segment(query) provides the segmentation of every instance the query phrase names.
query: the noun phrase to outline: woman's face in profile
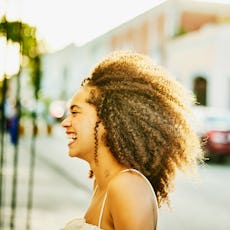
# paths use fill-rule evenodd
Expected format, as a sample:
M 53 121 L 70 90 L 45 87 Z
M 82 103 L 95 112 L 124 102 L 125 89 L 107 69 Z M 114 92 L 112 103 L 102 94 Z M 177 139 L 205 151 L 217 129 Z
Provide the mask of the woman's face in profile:
M 95 140 L 95 124 L 98 119 L 95 107 L 86 102 L 90 92 L 90 87 L 83 87 L 73 96 L 70 102 L 69 109 L 69 113 L 67 117 L 62 121 L 62 127 L 66 129 L 66 133 L 69 140 L 68 146 L 69 150 L 69 156 L 73 157 L 77 157 L 85 160 L 89 162 L 94 160 Z

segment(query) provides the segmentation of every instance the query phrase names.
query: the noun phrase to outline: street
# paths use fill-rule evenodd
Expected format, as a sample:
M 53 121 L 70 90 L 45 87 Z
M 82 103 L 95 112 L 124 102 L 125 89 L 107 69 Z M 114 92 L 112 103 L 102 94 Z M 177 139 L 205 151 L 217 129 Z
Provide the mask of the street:
M 31 215 L 31 230 L 39 230 L 43 229 L 52 230 L 60 230 L 69 220 L 83 215 L 91 196 L 92 180 L 88 179 L 88 165 L 81 160 L 69 157 L 67 151 L 67 143 L 68 141 L 60 127 L 56 127 L 52 135 L 48 136 L 44 134 L 38 136 L 36 143 L 36 158 L 34 184 L 33 208 Z M 208 164 L 203 167 L 199 166 L 199 181 L 192 178 L 179 174 L 176 179 L 175 190 L 171 196 L 171 211 L 165 205 L 160 209 L 159 222 L 159 230 L 167 230 L 171 229 L 182 230 L 225 230 L 230 229 L 230 201 L 229 197 L 230 189 L 230 163 L 228 162 L 222 165 L 214 164 Z M 17 202 L 15 229 L 20 230 L 26 229 L 27 202 L 28 187 L 30 151 L 30 138 L 26 136 L 21 139 L 19 152 Z M 11 185 L 13 169 L 12 166 L 13 150 L 13 146 L 7 146 L 6 153 L 5 185 L 4 192 L 5 196 L 3 213 L 5 217 L 4 230 L 9 230 L 9 218 L 11 214 L 10 204 L 11 194 Z

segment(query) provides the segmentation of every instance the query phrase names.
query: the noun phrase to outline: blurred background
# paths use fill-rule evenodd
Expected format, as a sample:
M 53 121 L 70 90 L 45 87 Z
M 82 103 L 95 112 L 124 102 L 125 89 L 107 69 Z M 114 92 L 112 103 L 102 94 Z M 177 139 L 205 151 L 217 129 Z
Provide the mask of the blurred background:
M 92 180 L 88 179 L 88 165 L 81 160 L 69 158 L 67 152 L 67 141 L 64 131 L 60 127 L 60 122 L 65 114 L 66 102 L 80 86 L 81 82 L 88 74 L 95 64 L 113 50 L 132 50 L 149 55 L 157 64 L 165 66 L 177 80 L 194 93 L 198 103 L 193 109 L 198 121 L 194 127 L 202 140 L 206 140 L 204 148 L 207 159 L 205 166 L 199 166 L 197 179 L 187 177 L 179 173 L 175 185 L 175 190 L 171 196 L 171 211 L 165 206 L 160 209 L 159 230 L 173 229 L 180 230 L 225 230 L 230 229 L 230 182 L 230 45 L 230 1 L 212 0 L 166 0 L 138 1 L 118 0 L 114 1 L 42 0 L 0 0 L 0 123 L 0 230 L 21 230 L 60 229 L 70 220 L 85 213 L 92 191 Z

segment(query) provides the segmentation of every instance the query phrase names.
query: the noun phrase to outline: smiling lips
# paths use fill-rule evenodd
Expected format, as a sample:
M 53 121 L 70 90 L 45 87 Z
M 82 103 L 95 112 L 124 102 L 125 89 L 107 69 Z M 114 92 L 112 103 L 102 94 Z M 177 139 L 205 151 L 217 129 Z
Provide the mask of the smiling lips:
M 69 140 L 68 145 L 69 145 L 76 141 L 77 139 L 77 135 L 74 133 L 67 133 L 67 136 Z

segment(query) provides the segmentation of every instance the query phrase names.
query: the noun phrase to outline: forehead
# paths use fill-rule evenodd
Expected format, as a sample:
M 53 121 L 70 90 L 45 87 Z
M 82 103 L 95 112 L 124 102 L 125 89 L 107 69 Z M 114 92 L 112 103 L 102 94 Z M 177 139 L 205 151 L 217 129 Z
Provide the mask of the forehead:
M 87 98 L 88 100 L 93 92 L 94 95 L 95 89 L 91 87 L 85 87 L 87 86 L 80 88 L 73 96 L 70 100 L 68 104 L 69 109 L 70 108 L 74 106 L 72 105 L 76 105 L 80 107 L 80 106 L 85 105 L 89 105 L 89 103 L 87 103 Z
M 68 103 L 68 107 L 70 108 L 77 103 L 78 104 L 86 103 L 86 99 L 88 98 L 89 94 L 85 88 L 80 88 L 72 97 L 69 101 Z

